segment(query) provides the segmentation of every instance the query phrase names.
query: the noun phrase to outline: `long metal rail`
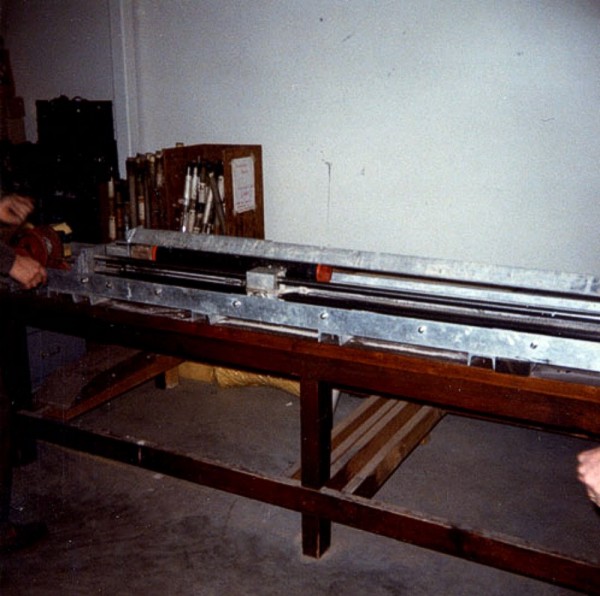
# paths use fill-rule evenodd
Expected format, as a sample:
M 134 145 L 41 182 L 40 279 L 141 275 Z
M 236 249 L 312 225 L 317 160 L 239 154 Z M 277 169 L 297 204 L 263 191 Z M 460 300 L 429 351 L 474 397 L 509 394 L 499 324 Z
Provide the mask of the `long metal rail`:
M 95 301 L 113 299 L 182 309 L 213 322 L 231 321 L 257 327 L 278 327 L 289 332 L 311 333 L 325 341 L 379 343 L 398 350 L 435 350 L 494 367 L 500 362 L 511 361 L 537 366 L 600 373 L 600 285 L 596 277 L 407 257 L 385 254 L 320 248 L 229 237 L 211 237 L 135 229 L 127 242 L 83 249 L 72 271 L 52 271 L 47 291 L 65 293 Z

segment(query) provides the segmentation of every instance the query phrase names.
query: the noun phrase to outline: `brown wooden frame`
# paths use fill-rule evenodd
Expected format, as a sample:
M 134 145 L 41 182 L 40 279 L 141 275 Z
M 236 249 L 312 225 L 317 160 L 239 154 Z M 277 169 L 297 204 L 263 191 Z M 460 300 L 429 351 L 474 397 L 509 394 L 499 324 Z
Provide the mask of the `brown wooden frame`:
M 385 351 L 317 342 L 313 339 L 223 325 L 211 325 L 179 312 L 171 316 L 147 314 L 143 309 L 121 309 L 110 303 L 93 306 L 64 299 L 21 295 L 15 296 L 21 319 L 21 333 L 25 324 L 109 343 L 155 351 L 169 356 L 292 377 L 300 380 L 301 464 L 300 479 L 274 478 L 116 437 L 82 430 L 26 412 L 19 414 L 19 421 L 36 437 L 301 512 L 304 554 L 318 558 L 327 550 L 331 539 L 331 522 L 335 522 L 591 594 L 600 592 L 600 565 L 533 546 L 514 538 L 483 531 L 466 530 L 439 519 L 435 519 L 328 486 L 331 476 L 332 428 L 331 387 L 359 390 L 448 410 L 600 439 L 600 387 L 561 381 L 511 375 L 465 365 Z M 22 398 L 26 403 L 29 388 L 21 383 Z

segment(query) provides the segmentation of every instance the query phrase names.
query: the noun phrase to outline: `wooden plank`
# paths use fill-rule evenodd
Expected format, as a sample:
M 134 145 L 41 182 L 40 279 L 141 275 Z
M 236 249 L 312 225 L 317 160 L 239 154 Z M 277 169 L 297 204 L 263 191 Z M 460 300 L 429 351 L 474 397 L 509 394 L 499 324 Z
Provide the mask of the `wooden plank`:
M 332 446 L 334 450 L 332 454 L 332 464 L 341 458 L 362 436 L 382 419 L 389 415 L 389 412 L 397 407 L 398 400 L 380 398 L 380 396 L 371 396 L 366 402 L 363 407 L 359 407 L 335 426 L 332 435 Z
M 331 479 L 327 483 L 327 487 L 367 497 L 373 497 L 402 462 L 424 439 L 442 417 L 442 410 L 378 396 L 371 396 L 335 426 L 332 435 L 331 470 Z M 297 467 L 291 477 L 296 479 L 300 477 L 301 468 Z
M 443 417 L 445 413 L 439 409 L 425 406 L 420 408 L 407 422 L 403 424 L 391 439 L 374 455 L 370 459 L 350 480 L 342 489 L 346 493 L 358 495 L 369 498 L 373 497 L 386 481 L 406 458 L 426 437 Z
M 50 377 L 48 381 L 36 394 L 36 407 L 47 417 L 62 420 L 70 420 L 94 408 L 151 379 L 156 378 L 176 368 L 183 361 L 178 358 L 111 346 L 105 346 L 100 349 L 93 350 L 76 363 L 62 369 Z
M 370 396 L 334 426 L 331 439 L 332 449 L 331 460 L 332 466 L 339 460 L 347 450 L 357 439 L 365 429 L 365 425 L 370 424 L 374 424 L 379 416 L 393 405 L 390 400 L 383 400 L 378 396 Z M 300 479 L 301 473 L 301 465 L 296 463 L 289 474 L 289 478 Z
M 355 408 L 351 413 L 346 416 L 335 425 L 332 435 L 332 446 L 334 449 L 355 432 L 383 406 L 386 402 L 376 395 L 372 395 L 363 399 L 360 405 Z
M 385 401 L 390 402 L 391 406 L 386 409 L 384 415 L 378 418 L 373 425 L 369 425 L 363 432 L 358 434 L 353 444 L 348 446 L 343 458 L 338 461 L 328 486 L 339 490 L 347 484 L 370 460 L 411 418 L 419 409 L 420 405 L 397 400 L 390 399 Z

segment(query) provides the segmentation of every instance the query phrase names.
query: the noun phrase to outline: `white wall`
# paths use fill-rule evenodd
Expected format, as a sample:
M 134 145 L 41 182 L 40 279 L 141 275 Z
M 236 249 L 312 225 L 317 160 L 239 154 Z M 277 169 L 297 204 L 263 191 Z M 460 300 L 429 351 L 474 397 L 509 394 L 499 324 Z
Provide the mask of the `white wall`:
M 576 271 L 600 272 L 600 195 L 600 2 L 589 0 L 503 0 L 353 0 L 111 0 L 92 2 L 84 0 L 7 1 L 5 32 L 19 91 L 30 102 L 62 93 L 115 100 L 120 151 L 153 151 L 178 141 L 263 144 L 267 237 L 278 240 Z
M 9 51 L 16 85 L 16 93 L 25 99 L 27 140 L 37 141 L 37 128 L 35 116 L 35 101 L 39 99 L 50 99 L 63 95 L 70 97 L 80 96 L 92 99 L 113 99 L 112 83 L 113 78 L 107 1 L 63 0 L 0 0 L 2 11 L 2 32 L 6 47 Z

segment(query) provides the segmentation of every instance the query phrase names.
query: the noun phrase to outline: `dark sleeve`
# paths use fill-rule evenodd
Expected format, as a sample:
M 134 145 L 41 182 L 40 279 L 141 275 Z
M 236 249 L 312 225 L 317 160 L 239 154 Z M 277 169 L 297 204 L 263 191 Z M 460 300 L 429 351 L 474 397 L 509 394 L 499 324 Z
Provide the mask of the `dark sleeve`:
M 7 276 L 14 263 L 15 259 L 15 253 L 13 249 L 8 245 L 0 240 L 0 274 Z

